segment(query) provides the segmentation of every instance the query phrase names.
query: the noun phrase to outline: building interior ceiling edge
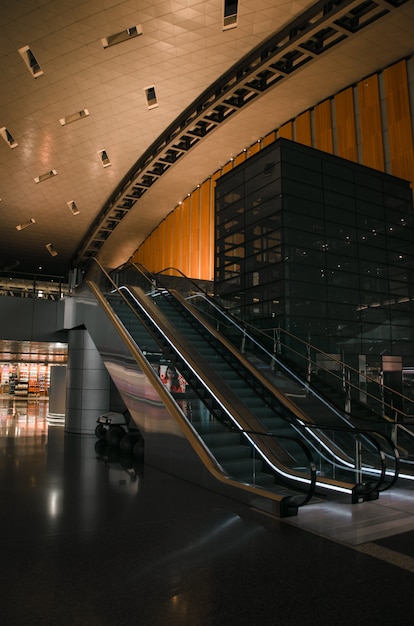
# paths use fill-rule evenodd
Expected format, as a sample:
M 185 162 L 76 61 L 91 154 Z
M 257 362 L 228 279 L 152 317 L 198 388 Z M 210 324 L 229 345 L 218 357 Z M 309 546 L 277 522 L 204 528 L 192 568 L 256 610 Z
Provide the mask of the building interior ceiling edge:
M 0 131 L 0 231 L 2 235 L 0 270 L 62 276 L 69 270 L 93 230 L 114 201 L 114 193 L 140 160 L 181 114 L 234 66 L 274 36 L 288 33 L 295 45 L 307 43 L 316 26 L 299 41 L 288 26 L 299 23 L 305 11 L 316 20 L 316 7 L 323 16 L 326 3 L 290 2 L 281 10 L 270 0 L 242 2 L 233 28 L 223 28 L 223 6 L 221 0 L 207 0 L 195 6 L 158 13 L 123 2 L 102 11 L 101 3 L 76 2 L 70 10 L 29 0 L 8 7 L 0 19 L 3 62 Z M 253 79 L 249 88 L 258 95 L 247 106 L 239 107 L 233 122 L 222 123 L 193 150 L 182 150 L 179 166 L 169 168 L 163 179 L 146 191 L 145 202 L 137 201 L 121 226 L 121 233 L 133 232 L 134 237 L 125 237 L 125 262 L 157 224 L 203 180 L 246 147 L 314 104 L 376 71 L 413 53 L 414 2 L 386 2 L 388 8 L 363 28 L 350 26 L 349 17 L 360 3 L 345 3 L 339 7 L 342 31 L 353 34 L 334 46 L 327 46 L 322 56 L 308 49 L 312 61 L 290 75 L 286 66 L 277 65 L 284 80 L 260 91 Z M 119 257 L 119 237 L 109 237 L 104 246 L 107 265 Z M 127 32 L 135 36 L 116 45 L 107 45 L 111 35 Z M 198 130 L 207 127 L 196 119 Z

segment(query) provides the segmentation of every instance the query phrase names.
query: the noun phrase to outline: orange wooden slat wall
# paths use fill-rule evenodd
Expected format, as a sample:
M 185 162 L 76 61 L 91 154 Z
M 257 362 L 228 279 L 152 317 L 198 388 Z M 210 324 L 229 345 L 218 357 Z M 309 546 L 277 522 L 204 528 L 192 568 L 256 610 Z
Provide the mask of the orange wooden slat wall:
M 189 236 L 189 267 L 188 276 L 195 278 L 199 278 L 200 240 L 200 189 L 198 188 L 193 191 L 191 198 L 191 226 Z
M 314 109 L 314 126 L 315 130 L 314 145 L 317 149 L 324 151 L 331 154 L 333 153 L 333 130 L 332 123 L 331 100 L 329 99 L 317 105 Z
M 181 269 L 181 261 L 182 259 L 181 250 L 182 234 L 181 236 L 182 216 L 182 205 L 178 205 L 173 212 L 173 233 L 172 242 L 171 267 Z
M 221 169 L 221 175 L 223 175 L 233 169 L 233 161 L 229 160 Z
M 336 95 L 334 98 L 336 117 L 336 128 L 337 150 L 337 155 L 352 161 L 357 162 L 358 158 L 355 112 L 353 89 L 349 88 Z
M 297 117 L 295 124 L 295 139 L 297 142 L 308 146 L 312 146 L 311 120 L 310 115 L 310 111 L 307 111 Z
M 174 264 L 173 253 L 174 229 L 174 217 L 173 212 L 170 212 L 164 220 L 165 224 L 165 243 L 164 264 L 161 269 L 171 268 Z
M 384 83 L 386 103 L 391 171 L 393 175 L 412 181 L 414 180 L 414 158 L 413 131 L 410 107 L 410 100 L 408 80 L 406 61 L 404 60 L 385 70 L 384 73 Z
M 190 261 L 190 230 L 191 226 L 190 201 L 190 197 L 186 197 L 181 206 L 181 264 L 177 264 L 176 267 L 178 268 L 187 276 L 189 275 Z
M 164 219 L 159 225 L 156 230 L 155 235 L 155 256 L 154 271 L 162 271 L 165 267 L 165 254 L 166 250 L 165 241 L 165 230 L 166 220 Z
M 262 141 L 262 146 L 263 148 L 269 145 L 275 141 L 276 137 L 276 133 L 275 130 L 264 137 Z
M 277 132 L 277 137 L 283 138 L 291 140 L 293 139 L 293 125 L 292 121 L 290 121 L 279 128 Z
M 253 145 L 249 147 L 248 152 L 248 157 L 250 157 L 259 152 L 261 148 L 261 145 L 259 141 L 258 141 L 253 144 Z
M 384 159 L 383 134 L 382 129 L 378 75 L 374 75 L 358 83 L 358 96 L 361 138 L 362 160 L 364 165 L 384 171 L 385 166 Z
M 213 263 L 214 251 L 214 221 L 212 213 L 212 181 L 209 179 L 202 184 L 200 191 L 200 209 L 201 213 L 200 218 L 200 259 L 199 278 L 212 281 L 214 273 Z
M 235 157 L 234 163 L 235 167 L 246 160 L 247 156 L 247 151 L 243 151 Z

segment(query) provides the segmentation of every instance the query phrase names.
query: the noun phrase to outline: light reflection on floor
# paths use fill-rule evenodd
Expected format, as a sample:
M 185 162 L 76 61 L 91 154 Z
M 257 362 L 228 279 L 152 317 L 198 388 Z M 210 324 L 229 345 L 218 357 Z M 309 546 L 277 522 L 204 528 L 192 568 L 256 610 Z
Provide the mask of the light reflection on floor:
M 28 399 L 17 399 L 12 396 L 0 396 L 0 435 L 5 436 L 13 437 L 46 435 L 48 426 L 47 422 L 48 404 L 48 399 L 26 398 Z

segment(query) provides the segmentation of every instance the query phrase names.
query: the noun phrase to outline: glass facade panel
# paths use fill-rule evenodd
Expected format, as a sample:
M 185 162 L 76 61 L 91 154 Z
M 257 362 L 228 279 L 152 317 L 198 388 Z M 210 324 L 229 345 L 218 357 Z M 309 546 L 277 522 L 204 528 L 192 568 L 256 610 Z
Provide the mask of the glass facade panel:
M 346 354 L 357 363 L 360 354 L 381 358 L 381 354 L 412 354 L 414 364 L 414 223 L 411 190 L 407 182 L 388 175 L 284 139 L 278 139 L 217 181 L 216 210 L 217 260 L 215 284 L 217 295 L 224 295 L 236 312 L 263 328 L 281 327 L 330 353 Z

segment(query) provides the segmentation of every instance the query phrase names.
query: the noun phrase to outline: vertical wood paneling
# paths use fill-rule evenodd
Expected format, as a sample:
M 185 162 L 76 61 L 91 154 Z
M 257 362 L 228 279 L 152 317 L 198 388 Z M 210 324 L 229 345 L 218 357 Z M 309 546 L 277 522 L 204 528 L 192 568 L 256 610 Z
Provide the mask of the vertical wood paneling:
M 173 252 L 174 230 L 174 216 L 173 212 L 169 213 L 164 221 L 165 223 L 165 237 L 164 239 L 165 243 L 164 264 L 162 270 L 173 266 Z
M 264 137 L 262 141 L 262 146 L 263 148 L 269 145 L 275 141 L 276 137 L 276 133 L 275 130 Z
M 391 174 L 413 181 L 414 179 L 414 158 L 413 135 L 412 121 L 410 107 L 410 101 L 407 70 L 406 61 L 404 60 L 385 70 L 384 79 L 389 143 Z
M 277 132 L 277 137 L 293 140 L 293 125 L 292 121 L 289 121 L 289 122 L 280 127 Z
M 155 247 L 154 243 L 155 243 L 154 239 L 155 238 L 150 235 L 147 239 L 147 249 L 148 263 L 147 267 L 151 269 L 152 273 L 155 270 L 156 266 L 156 262 Z
M 314 109 L 314 126 L 315 130 L 314 147 L 328 153 L 333 153 L 333 128 L 332 123 L 331 100 L 329 99 L 317 105 Z
M 200 220 L 200 273 L 199 278 L 207 280 L 211 280 L 213 275 L 213 259 L 214 237 L 214 226 L 211 211 L 211 190 L 212 184 L 210 178 L 202 184 L 200 191 L 200 207 L 201 211 Z
M 189 275 L 190 263 L 190 229 L 191 225 L 190 206 L 190 197 L 187 197 L 183 202 L 181 208 L 181 265 L 177 267 L 187 276 Z
M 166 222 L 164 219 L 159 225 L 156 232 L 156 240 L 155 244 L 156 250 L 156 256 L 155 271 L 162 271 L 165 267 L 165 226 Z
M 295 140 L 299 143 L 309 146 L 313 145 L 312 144 L 311 122 L 310 111 L 307 111 L 297 117 L 295 123 Z
M 144 265 L 150 269 L 148 266 L 149 260 L 146 253 L 147 251 L 147 238 L 143 243 L 141 247 L 142 249 L 142 256 L 141 261 Z
M 259 141 L 258 141 L 248 148 L 248 157 L 250 157 L 259 152 L 261 148 L 261 145 Z
M 280 136 L 307 145 L 312 146 L 311 112 L 306 112 L 265 136 L 261 143 L 255 143 L 249 149 L 238 154 L 233 161 L 229 161 L 187 199 L 166 217 L 147 239 L 142 243 L 132 258 L 155 271 L 169 267 L 177 267 L 194 278 L 212 280 L 214 275 L 214 192 L 216 180 L 224 173 L 235 167 Z M 334 148 L 332 117 L 332 106 L 335 106 L 335 146 L 337 155 L 358 163 L 358 146 L 357 127 L 359 128 L 362 159 L 363 164 L 385 171 L 382 119 L 378 77 L 374 75 L 360 82 L 356 88 L 349 88 L 316 106 L 313 111 L 315 136 L 314 145 L 319 149 L 332 153 Z M 391 174 L 414 181 L 414 149 L 409 87 L 406 61 L 401 61 L 383 72 L 390 156 Z M 355 93 L 358 101 L 357 109 L 354 102 Z
M 378 76 L 374 75 L 358 83 L 358 95 L 360 126 L 362 157 L 362 161 L 364 165 L 384 171 L 385 166 L 384 159 L 383 136 L 381 118 L 380 100 L 378 82 Z
M 228 161 L 221 169 L 221 175 L 223 175 L 233 169 L 233 161 Z
M 177 268 L 181 269 L 182 265 L 181 247 L 181 243 L 182 239 L 181 233 L 182 217 L 181 212 L 182 204 L 174 209 L 173 216 L 173 228 L 172 251 L 172 260 L 171 267 Z
M 188 276 L 195 279 L 199 278 L 200 241 L 200 189 L 195 189 L 191 195 L 190 206 L 191 219 L 190 224 L 191 226 L 189 236 L 189 271 Z
M 334 99 L 334 103 L 336 116 L 336 134 L 337 152 L 338 156 L 345 158 L 352 161 L 357 162 L 358 158 L 355 112 L 354 102 L 353 89 L 349 88 L 336 95 Z
M 243 151 L 235 157 L 234 163 L 235 167 L 245 161 L 247 157 L 247 151 Z

